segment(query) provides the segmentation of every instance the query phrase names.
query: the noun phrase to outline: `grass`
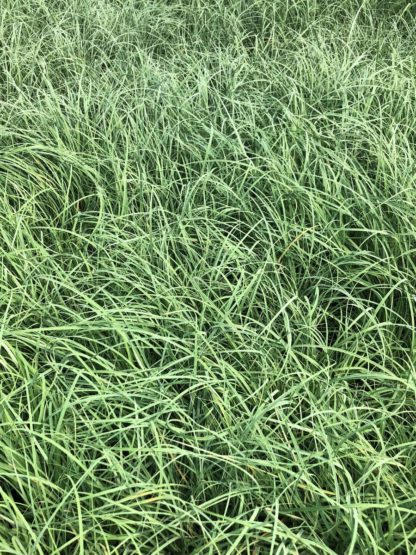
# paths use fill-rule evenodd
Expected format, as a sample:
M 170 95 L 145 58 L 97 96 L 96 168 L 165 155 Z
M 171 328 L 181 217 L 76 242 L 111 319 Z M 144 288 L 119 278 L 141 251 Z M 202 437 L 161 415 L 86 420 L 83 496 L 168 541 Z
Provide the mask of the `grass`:
M 203 555 L 416 554 L 416 355 L 416 11 L 413 2 L 366 0 L 1 0 L 0 16 L 0 553 L 4 555 Z

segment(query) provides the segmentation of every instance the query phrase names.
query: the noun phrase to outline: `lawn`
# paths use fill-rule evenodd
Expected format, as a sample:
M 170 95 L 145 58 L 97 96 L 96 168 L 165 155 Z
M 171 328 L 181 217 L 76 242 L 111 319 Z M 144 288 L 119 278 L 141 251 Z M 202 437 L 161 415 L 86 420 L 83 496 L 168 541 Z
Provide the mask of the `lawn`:
M 0 555 L 403 555 L 416 553 L 416 9 L 415 2 L 375 0 L 0 0 Z

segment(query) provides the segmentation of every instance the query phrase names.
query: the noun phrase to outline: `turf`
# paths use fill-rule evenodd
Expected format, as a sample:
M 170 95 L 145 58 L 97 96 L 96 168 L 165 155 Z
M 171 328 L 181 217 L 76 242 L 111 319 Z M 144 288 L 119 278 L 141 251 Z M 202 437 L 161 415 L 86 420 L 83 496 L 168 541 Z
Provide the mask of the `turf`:
M 416 554 L 416 11 L 413 2 L 359 0 L 0 0 L 0 554 L 5 555 L 237 555 Z

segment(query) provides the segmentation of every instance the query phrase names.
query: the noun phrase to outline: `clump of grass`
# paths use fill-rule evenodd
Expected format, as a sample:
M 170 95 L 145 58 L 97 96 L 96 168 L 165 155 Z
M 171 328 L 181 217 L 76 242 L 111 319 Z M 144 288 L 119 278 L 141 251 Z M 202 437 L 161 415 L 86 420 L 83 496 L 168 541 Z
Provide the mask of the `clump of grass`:
M 416 72 L 415 23 L 413 3 L 346 0 L 165 1 L 3 0 L 0 18 L 0 255 L 0 552 L 5 555 L 124 554 L 160 555 L 413 554 L 416 536 L 415 483 L 416 212 Z

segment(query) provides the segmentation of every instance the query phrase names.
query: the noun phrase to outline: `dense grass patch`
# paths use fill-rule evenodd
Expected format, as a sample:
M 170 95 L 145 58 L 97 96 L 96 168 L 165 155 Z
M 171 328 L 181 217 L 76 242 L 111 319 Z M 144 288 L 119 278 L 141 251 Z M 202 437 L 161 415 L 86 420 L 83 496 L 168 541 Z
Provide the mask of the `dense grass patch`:
M 167 555 L 412 554 L 416 539 L 416 372 L 416 23 L 414 2 L 359 0 L 0 0 L 0 554 L 11 555 Z

